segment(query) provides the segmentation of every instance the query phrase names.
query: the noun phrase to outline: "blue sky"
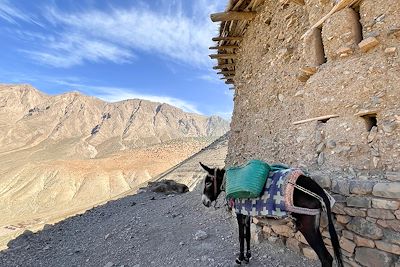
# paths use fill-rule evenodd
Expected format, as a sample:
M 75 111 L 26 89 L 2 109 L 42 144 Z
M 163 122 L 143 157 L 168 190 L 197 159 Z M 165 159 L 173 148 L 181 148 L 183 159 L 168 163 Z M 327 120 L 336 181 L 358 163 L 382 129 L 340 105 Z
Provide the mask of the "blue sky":
M 0 0 L 0 83 L 28 83 L 49 94 L 58 94 L 73 90 L 104 99 L 111 102 L 129 98 L 139 98 L 168 103 L 179 107 L 187 111 L 210 115 L 215 114 L 229 119 L 233 108 L 232 93 L 212 68 L 214 62 L 208 56 L 208 47 L 213 45 L 211 38 L 218 34 L 218 25 L 211 23 L 208 14 L 224 10 L 226 0 L 117 0 L 111 1 L 89 0 L 84 1 L 66 0 L 38 0 L 34 1 L 20 0 Z

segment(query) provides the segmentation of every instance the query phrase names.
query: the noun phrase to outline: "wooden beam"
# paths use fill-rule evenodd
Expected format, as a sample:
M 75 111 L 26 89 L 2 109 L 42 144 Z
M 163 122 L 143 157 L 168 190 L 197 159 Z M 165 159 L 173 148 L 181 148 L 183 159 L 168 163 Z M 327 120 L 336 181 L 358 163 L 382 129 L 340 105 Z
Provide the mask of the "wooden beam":
M 244 38 L 241 36 L 229 36 L 227 37 L 216 37 L 212 38 L 212 41 L 240 41 Z
M 235 71 L 221 71 L 216 74 L 230 75 L 235 75 Z
M 213 54 L 209 55 L 211 59 L 235 59 L 237 58 L 237 54 L 229 53 L 231 54 Z
M 239 47 L 238 45 L 223 45 L 221 46 L 215 46 L 209 47 L 209 49 L 214 50 L 232 49 L 235 49 Z
M 332 114 L 334 115 L 328 115 L 317 117 L 307 119 L 298 121 L 291 123 L 294 125 L 296 125 L 309 122 L 319 120 L 327 120 L 327 119 L 339 117 L 339 115 Z
M 231 76 L 225 76 L 220 78 L 220 80 L 229 80 L 234 78 L 236 76 L 233 75 L 229 75 Z
M 255 12 L 241 12 L 233 11 L 229 11 L 227 12 L 215 13 L 210 15 L 211 20 L 214 22 L 226 21 L 239 20 L 253 20 L 257 13 Z
M 234 63 L 227 63 L 229 64 L 224 64 L 218 65 L 213 67 L 213 69 L 222 69 L 226 68 L 235 67 L 236 64 Z
M 305 4 L 304 0 L 291 0 L 291 2 L 293 2 L 299 5 L 305 5 Z

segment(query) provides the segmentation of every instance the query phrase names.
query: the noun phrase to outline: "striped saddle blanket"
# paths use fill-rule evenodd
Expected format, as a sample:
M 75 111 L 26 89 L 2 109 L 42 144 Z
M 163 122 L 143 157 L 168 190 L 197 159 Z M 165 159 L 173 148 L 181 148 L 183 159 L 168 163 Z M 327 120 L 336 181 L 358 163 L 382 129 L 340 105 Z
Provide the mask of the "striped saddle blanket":
M 254 216 L 263 216 L 277 218 L 283 218 L 288 216 L 290 212 L 300 213 L 301 214 L 316 215 L 320 213 L 320 209 L 309 209 L 294 206 L 293 199 L 294 185 L 299 177 L 305 174 L 299 169 L 282 169 L 275 171 L 271 171 L 261 194 L 259 198 L 243 199 L 235 199 L 233 204 L 236 213 L 239 214 Z

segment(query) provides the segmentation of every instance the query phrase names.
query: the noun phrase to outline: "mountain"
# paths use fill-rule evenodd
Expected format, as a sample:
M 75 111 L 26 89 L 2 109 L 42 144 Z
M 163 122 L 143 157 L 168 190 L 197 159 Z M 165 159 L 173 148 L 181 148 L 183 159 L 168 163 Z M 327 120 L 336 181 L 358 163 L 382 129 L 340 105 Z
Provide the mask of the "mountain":
M 188 113 L 170 105 L 135 99 L 110 103 L 75 92 L 53 96 L 47 95 L 28 85 L 0 85 L 0 214 L 0 246 L 25 229 L 38 229 L 45 224 L 55 222 L 122 195 L 133 192 L 147 181 L 153 179 L 202 149 L 228 130 L 228 123 L 220 118 Z
M 28 85 L 0 85 L 0 153 L 5 152 L 17 151 L 45 143 L 49 146 L 56 144 L 66 144 L 69 148 L 61 155 L 66 158 L 92 158 L 122 150 L 156 144 L 175 139 L 190 137 L 213 137 L 220 136 L 227 132 L 229 127 L 228 123 L 219 117 L 206 117 L 201 115 L 185 112 L 171 105 L 136 99 L 126 100 L 114 103 L 108 103 L 94 97 L 87 96 L 74 92 L 53 96 L 47 95 Z

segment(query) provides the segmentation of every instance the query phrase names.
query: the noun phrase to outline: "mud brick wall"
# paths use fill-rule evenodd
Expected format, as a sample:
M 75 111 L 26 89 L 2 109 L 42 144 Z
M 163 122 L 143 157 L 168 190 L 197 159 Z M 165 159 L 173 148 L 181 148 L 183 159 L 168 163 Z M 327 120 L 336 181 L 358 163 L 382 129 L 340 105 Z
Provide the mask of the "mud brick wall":
M 247 30 L 242 41 L 236 66 L 234 107 L 226 166 L 238 165 L 255 158 L 272 163 L 279 162 L 302 168 L 333 194 L 337 201 L 333 211 L 345 261 L 351 266 L 400 266 L 400 212 L 399 208 L 400 188 L 400 2 L 396 0 L 362 0 L 358 6 L 344 9 L 336 13 L 305 38 L 300 38 L 314 23 L 332 8 L 334 0 L 306 0 L 303 6 L 294 4 L 289 1 L 267 1 Z M 315 257 L 314 252 L 307 245 L 300 233 L 295 233 L 292 224 L 256 218 L 253 230 L 256 239 L 267 238 L 283 242 L 289 247 L 309 257 Z M 327 115 L 336 115 L 336 117 L 294 125 L 293 122 Z M 326 218 L 322 218 L 323 233 L 326 243 L 330 246 Z

